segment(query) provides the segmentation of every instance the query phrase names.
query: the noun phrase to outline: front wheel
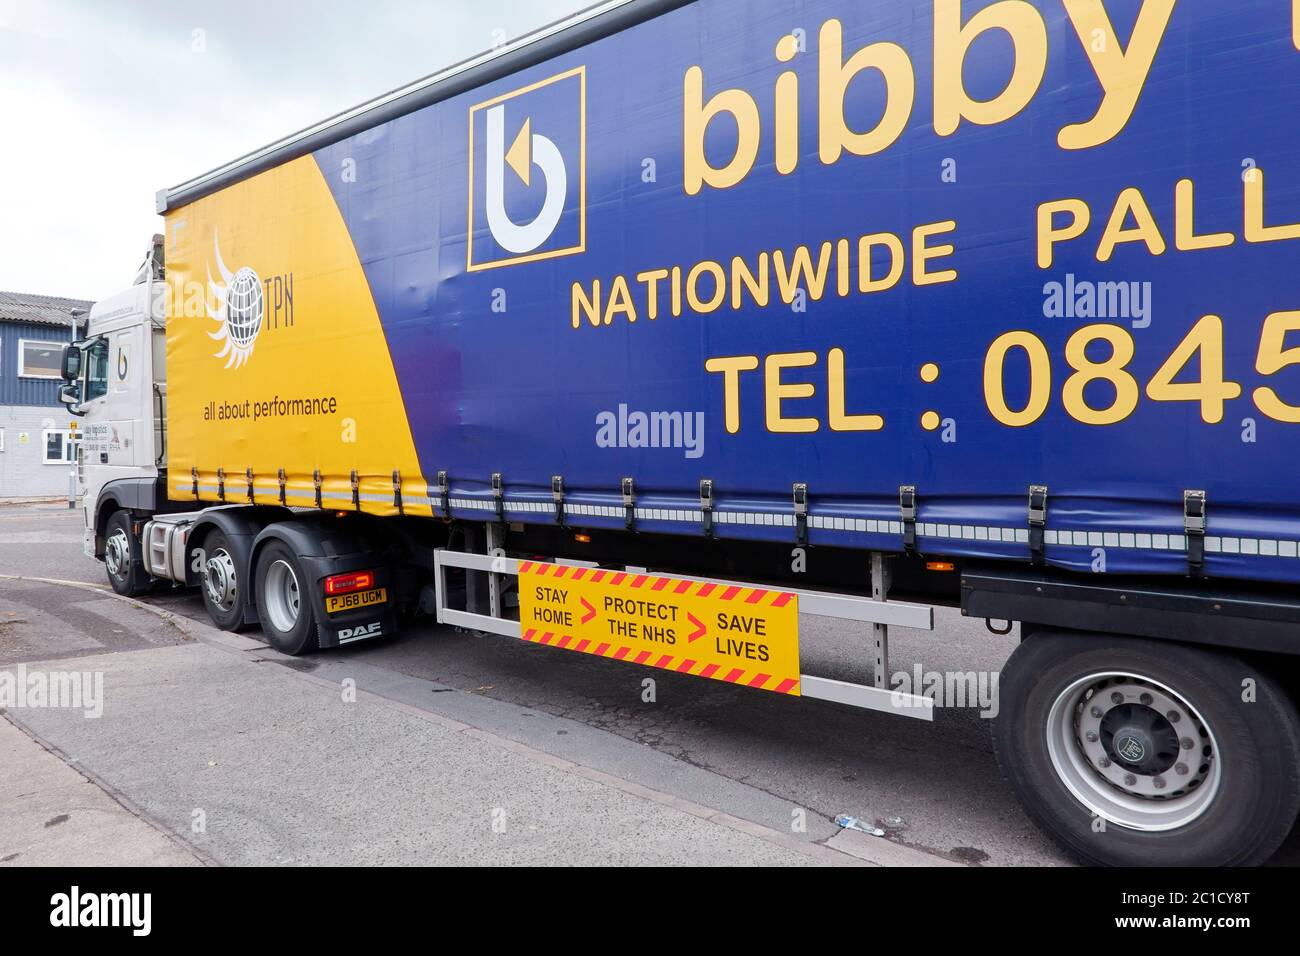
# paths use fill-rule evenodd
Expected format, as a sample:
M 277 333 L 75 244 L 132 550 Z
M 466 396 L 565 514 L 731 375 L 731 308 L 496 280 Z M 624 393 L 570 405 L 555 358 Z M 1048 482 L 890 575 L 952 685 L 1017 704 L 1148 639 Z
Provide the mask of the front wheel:
M 119 510 L 110 517 L 106 531 L 104 558 L 108 580 L 116 593 L 133 598 L 151 589 L 151 579 L 143 564 L 141 544 L 133 529 L 132 515 L 127 510 Z
M 318 646 L 317 628 L 312 603 L 310 583 L 296 555 L 282 542 L 274 541 L 267 544 L 257 560 L 256 586 L 257 602 L 262 629 L 270 644 L 282 653 L 297 655 L 316 650 Z
M 1273 854 L 1288 834 L 1300 811 L 1300 717 L 1283 688 L 1255 665 L 1231 655 L 1179 644 L 1082 633 L 1042 632 L 1027 639 L 1013 654 L 1001 676 L 1001 708 L 993 734 L 999 762 L 1028 812 L 1045 831 L 1088 862 L 1113 865 L 1210 866 L 1258 864 Z

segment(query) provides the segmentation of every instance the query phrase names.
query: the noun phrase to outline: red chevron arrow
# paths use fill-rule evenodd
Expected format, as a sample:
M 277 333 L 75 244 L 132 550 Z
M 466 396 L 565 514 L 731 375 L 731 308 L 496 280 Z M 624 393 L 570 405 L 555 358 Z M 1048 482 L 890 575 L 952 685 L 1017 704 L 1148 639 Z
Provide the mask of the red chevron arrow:
M 706 632 L 706 627 L 704 623 L 699 620 L 691 613 L 687 612 L 687 619 L 699 629 L 688 636 L 688 642 L 693 642 L 700 637 L 704 636 Z
M 580 623 L 585 624 L 591 621 L 596 615 L 596 609 L 584 598 L 579 597 L 581 604 L 586 608 L 588 613 L 581 618 Z

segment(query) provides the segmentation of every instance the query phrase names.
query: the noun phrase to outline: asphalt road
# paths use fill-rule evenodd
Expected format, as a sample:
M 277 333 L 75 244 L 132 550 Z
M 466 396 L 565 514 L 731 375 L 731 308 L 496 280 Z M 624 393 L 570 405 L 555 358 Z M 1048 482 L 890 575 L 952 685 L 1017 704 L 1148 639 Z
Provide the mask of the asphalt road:
M 985 865 L 1057 865 L 1071 861 L 1024 816 L 998 769 L 991 748 L 988 721 L 974 708 L 937 709 L 932 723 L 776 695 L 590 657 L 494 636 L 474 636 L 429 623 L 408 628 L 400 637 L 292 661 L 293 668 L 328 675 L 347 667 L 377 682 L 415 680 L 473 695 L 487 719 L 500 719 L 502 733 L 525 733 L 519 715 L 547 715 L 591 729 L 583 745 L 598 748 L 609 735 L 640 744 L 660 776 L 668 766 L 688 770 L 681 795 L 717 807 L 735 783 L 806 812 L 820 827 L 844 812 L 886 828 L 891 841 L 954 860 Z M 102 584 L 103 566 L 82 555 L 79 512 L 48 505 L 0 507 L 0 572 Z M 891 670 L 910 670 L 918 662 L 928 671 L 997 671 L 1015 646 L 1016 637 L 992 635 L 982 623 L 939 610 L 933 633 L 891 633 Z M 872 677 L 867 626 L 806 616 L 801 619 L 801 659 L 804 672 L 869 683 Z M 207 620 L 197 592 L 179 590 L 151 595 L 148 602 L 196 620 Z M 166 642 L 166 634 L 114 634 L 112 626 L 95 630 L 107 652 Z M 4 623 L 0 618 L 0 666 L 53 654 L 4 642 Z M 1294 833 L 1278 862 L 1300 862 L 1300 841 Z M 643 701 L 643 678 L 656 678 L 655 701 Z M 629 777 L 649 769 L 628 766 Z

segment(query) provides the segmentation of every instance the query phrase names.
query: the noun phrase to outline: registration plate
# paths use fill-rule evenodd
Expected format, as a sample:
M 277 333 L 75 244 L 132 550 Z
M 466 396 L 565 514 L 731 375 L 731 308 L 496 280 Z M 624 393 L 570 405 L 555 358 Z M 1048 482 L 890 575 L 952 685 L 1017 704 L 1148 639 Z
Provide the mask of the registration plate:
M 370 606 L 386 602 L 387 598 L 386 588 L 379 588 L 371 590 L 329 597 L 326 598 L 326 612 L 332 614 Z

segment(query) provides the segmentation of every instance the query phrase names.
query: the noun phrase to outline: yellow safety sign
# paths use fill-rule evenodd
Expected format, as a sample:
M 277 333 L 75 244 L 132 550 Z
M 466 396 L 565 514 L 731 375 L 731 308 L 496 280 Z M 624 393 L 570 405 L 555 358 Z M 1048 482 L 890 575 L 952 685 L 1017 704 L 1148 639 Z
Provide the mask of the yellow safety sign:
M 519 567 L 519 596 L 521 635 L 523 640 L 791 695 L 799 695 L 798 611 L 796 595 L 791 592 L 523 560 Z

